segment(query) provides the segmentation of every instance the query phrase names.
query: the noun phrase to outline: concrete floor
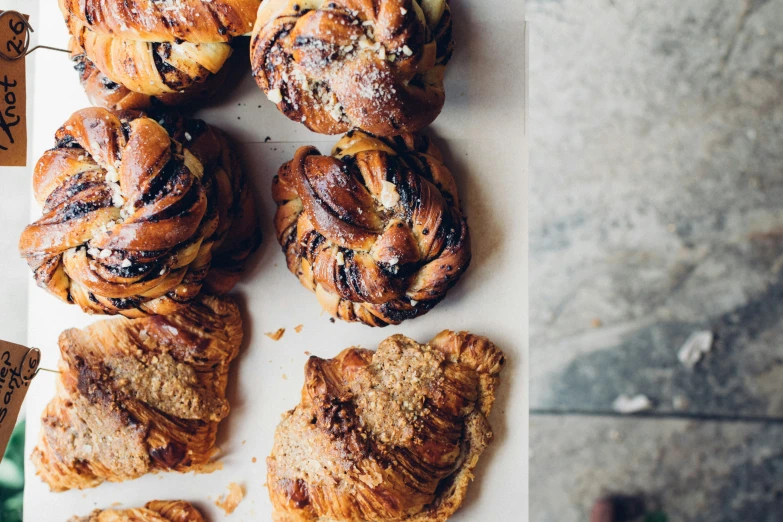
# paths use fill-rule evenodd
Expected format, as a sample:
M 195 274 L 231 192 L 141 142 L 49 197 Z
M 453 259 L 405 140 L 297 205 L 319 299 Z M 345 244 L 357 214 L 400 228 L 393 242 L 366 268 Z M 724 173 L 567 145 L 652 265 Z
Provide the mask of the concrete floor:
M 650 497 L 673 520 L 783 520 L 783 319 L 783 99 L 783 3 L 763 0 L 642 0 L 633 2 L 529 0 L 531 201 L 530 213 L 531 393 L 531 521 L 585 521 L 592 500 L 602 492 L 634 490 Z M 691 333 L 702 330 L 714 332 L 713 348 L 692 370 L 679 363 L 676 352 Z M 655 405 L 648 417 L 611 417 L 613 400 L 621 394 L 645 394 Z M 628 438 L 604 435 L 630 431 Z

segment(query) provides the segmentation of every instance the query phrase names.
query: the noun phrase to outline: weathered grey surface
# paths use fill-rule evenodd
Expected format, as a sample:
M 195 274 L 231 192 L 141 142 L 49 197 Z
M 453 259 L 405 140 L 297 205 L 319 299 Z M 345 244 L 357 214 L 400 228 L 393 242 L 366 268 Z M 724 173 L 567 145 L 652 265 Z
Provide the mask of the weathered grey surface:
M 640 494 L 646 497 L 648 511 L 663 511 L 671 522 L 691 521 L 728 522 L 779 522 L 783 516 L 783 425 L 762 425 L 755 423 L 697 422 L 678 420 L 607 419 L 569 416 L 565 417 L 535 417 L 531 419 L 531 495 L 530 522 L 575 522 L 587 520 L 591 505 L 599 496 L 613 493 Z
M 783 56 L 783 2 L 729 0 L 550 1 L 527 0 L 530 29 L 530 247 L 531 407 L 562 412 L 580 410 L 588 415 L 531 416 L 530 498 L 532 522 L 574 522 L 586 520 L 592 503 L 603 493 L 643 493 L 674 522 L 783 521 L 783 423 L 766 423 L 765 418 L 783 419 Z M 713 349 L 690 371 L 677 360 L 677 350 L 693 331 L 708 329 L 716 334 Z M 654 401 L 653 418 L 603 417 L 618 395 L 643 393 Z M 705 419 L 758 417 L 759 422 L 730 422 Z
M 672 411 L 675 398 L 688 404 L 684 411 L 709 414 L 783 417 L 783 188 L 783 1 L 649 0 L 631 2 L 528 1 L 531 28 L 530 69 L 531 205 L 530 209 L 531 401 L 533 408 L 607 410 L 620 393 L 646 393 L 656 404 L 657 411 Z M 709 328 L 717 334 L 714 349 L 691 372 L 676 361 L 677 350 L 691 332 Z

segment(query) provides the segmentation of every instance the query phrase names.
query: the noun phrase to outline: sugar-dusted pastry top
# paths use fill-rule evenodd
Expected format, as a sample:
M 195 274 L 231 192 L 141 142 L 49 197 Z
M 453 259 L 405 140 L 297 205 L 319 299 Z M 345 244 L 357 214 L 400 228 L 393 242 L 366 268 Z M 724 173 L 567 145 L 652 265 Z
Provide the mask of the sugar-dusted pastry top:
M 59 338 L 61 357 L 57 393 L 43 413 L 41 438 L 31 457 L 39 475 L 55 491 L 93 487 L 106 480 L 116 482 L 132 479 L 153 471 L 196 471 L 208 464 L 215 451 L 215 438 L 219 422 L 227 416 L 230 408 L 225 393 L 230 362 L 237 354 L 243 337 L 242 324 L 238 308 L 232 300 L 224 297 L 203 296 L 175 314 L 134 319 L 121 318 L 99 321 L 84 329 L 68 329 Z
M 359 128 L 378 135 L 388 136 L 419 130 L 433 121 L 441 111 L 445 98 L 443 81 L 444 69 L 452 54 L 452 29 L 450 8 L 447 0 L 266 0 L 260 5 L 251 40 L 251 63 L 257 84 L 286 116 L 305 125 L 313 131 L 325 134 L 336 134 Z
M 261 0 L 158 0 L 125 0 L 121 2 L 98 0 L 59 0 L 60 8 L 71 34 L 89 59 L 108 79 L 138 93 L 151 96 L 179 93 L 198 88 L 211 76 L 218 73 L 233 51 L 229 43 L 234 37 L 250 32 Z
M 460 506 L 481 453 L 493 438 L 488 419 L 505 356 L 488 339 L 465 332 L 443 331 L 425 346 L 399 334 L 382 341 L 376 352 L 350 347 L 329 361 L 312 356 L 305 367 L 305 381 L 299 406 L 287 413 L 277 429 L 272 453 L 268 460 L 267 481 L 276 522 L 339 522 L 446 521 Z
M 87 517 L 72 517 L 68 522 L 204 522 L 202 515 L 193 505 L 185 501 L 150 501 L 142 508 L 95 510 Z
M 75 303 L 89 313 L 125 315 L 131 317 L 175 312 L 200 293 L 204 285 L 209 292 L 225 293 L 237 282 L 246 258 L 260 243 L 260 229 L 246 179 L 224 134 L 200 121 L 171 115 L 152 117 L 136 111 L 112 111 L 93 107 L 75 112 L 56 133 L 55 147 L 45 152 L 35 166 L 33 181 L 34 196 L 43 209 L 42 217 L 24 229 L 18 247 L 32 269 L 37 284 L 65 301 Z
M 466 217 L 462 215 L 455 182 L 434 144 L 424 135 L 406 134 L 393 138 L 378 138 L 360 131 L 350 131 L 336 144 L 330 156 L 321 155 L 314 147 L 301 147 L 292 160 L 284 164 L 273 181 L 273 197 L 278 207 L 275 217 L 275 232 L 286 256 L 288 266 L 304 286 L 315 292 L 320 303 L 332 316 L 348 321 L 357 321 L 374 326 L 396 324 L 425 313 L 442 300 L 468 267 L 471 257 L 470 240 Z

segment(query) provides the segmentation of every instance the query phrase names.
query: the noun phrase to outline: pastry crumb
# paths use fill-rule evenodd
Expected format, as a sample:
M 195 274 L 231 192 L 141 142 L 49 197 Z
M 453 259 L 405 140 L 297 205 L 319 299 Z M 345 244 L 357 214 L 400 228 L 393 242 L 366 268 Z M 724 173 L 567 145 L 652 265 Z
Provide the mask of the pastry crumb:
M 287 380 L 287 376 L 284 372 L 282 375 L 282 379 L 285 380 Z
M 273 332 L 266 332 L 265 335 L 271 339 L 275 341 L 277 341 L 282 338 L 285 332 L 285 328 L 279 328 L 277 331 Z
M 257 458 L 256 457 L 252 457 L 251 461 L 252 463 L 256 463 L 257 462 Z
M 243 488 L 238 483 L 231 482 L 228 486 L 229 493 L 225 495 L 221 495 L 215 502 L 215 505 L 224 511 L 228 515 L 234 512 L 236 508 L 242 500 L 244 496 Z
M 208 474 L 213 472 L 218 471 L 223 469 L 223 461 L 213 461 L 208 463 L 199 469 L 195 470 L 195 473 L 200 474 Z
M 299 333 L 301 332 L 303 328 L 303 324 L 299 324 L 293 329 L 297 332 L 295 333 Z

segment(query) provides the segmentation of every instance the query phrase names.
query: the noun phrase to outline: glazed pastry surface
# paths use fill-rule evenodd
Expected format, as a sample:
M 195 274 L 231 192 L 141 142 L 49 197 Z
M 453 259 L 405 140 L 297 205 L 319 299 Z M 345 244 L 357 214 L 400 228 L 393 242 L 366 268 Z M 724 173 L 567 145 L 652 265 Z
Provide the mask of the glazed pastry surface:
M 322 155 L 313 147 L 300 147 L 292 160 L 281 167 L 273 182 L 273 197 L 278 207 L 275 217 L 275 230 L 290 269 L 305 287 L 315 292 L 320 303 L 332 316 L 373 326 L 396 324 L 425 313 L 442 300 L 468 267 L 471 258 L 470 239 L 466 218 L 462 215 L 455 183 L 438 150 L 425 135 L 407 134 L 393 138 L 378 138 L 359 131 L 351 131 L 336 144 L 330 157 Z
M 94 487 L 105 481 L 119 482 L 157 471 L 197 471 L 206 467 L 215 452 L 215 439 L 219 422 L 227 416 L 230 408 L 225 393 L 230 362 L 236 357 L 243 337 L 242 324 L 238 308 L 231 299 L 205 295 L 176 314 L 135 319 L 119 318 L 100 321 L 84 329 L 68 329 L 59 338 L 61 357 L 57 393 L 43 412 L 41 438 L 31 457 L 39 476 L 55 491 Z
M 202 515 L 193 505 L 185 501 L 151 501 L 141 508 L 96 510 L 87 517 L 72 517 L 68 522 L 204 522 Z
M 91 62 L 111 81 L 137 93 L 150 96 L 180 93 L 197 88 L 211 76 L 218 73 L 233 51 L 229 43 L 235 37 L 250 32 L 261 0 L 125 0 L 121 2 L 98 0 L 59 0 L 60 8 L 76 46 L 82 49 Z
M 300 404 L 286 415 L 277 428 L 273 450 L 268 460 L 267 480 L 276 522 L 390 522 L 394 521 L 445 522 L 460 506 L 480 455 L 493 438 L 488 420 L 505 357 L 488 339 L 465 332 L 443 331 L 425 346 L 399 334 L 382 341 L 376 351 L 351 347 L 329 361 L 312 356 L 305 367 L 305 381 Z
M 336 134 L 359 128 L 377 135 L 387 136 L 416 131 L 431 123 L 441 111 L 445 98 L 443 74 L 452 52 L 451 12 L 447 0 L 266 0 L 261 4 L 251 38 L 251 63 L 257 84 L 286 116 L 305 125 L 313 131 L 325 134 Z
M 43 216 L 23 230 L 18 247 L 32 269 L 37 284 L 67 302 L 75 303 L 88 313 L 121 314 L 130 317 L 177 312 L 203 289 L 216 293 L 227 292 L 239 278 L 247 257 L 260 244 L 260 230 L 253 202 L 236 156 L 222 133 L 199 120 L 189 120 L 171 115 L 153 118 L 136 111 L 114 112 L 100 108 L 78 110 L 57 132 L 55 148 L 47 150 L 35 166 L 33 184 L 35 198 L 43 207 Z

